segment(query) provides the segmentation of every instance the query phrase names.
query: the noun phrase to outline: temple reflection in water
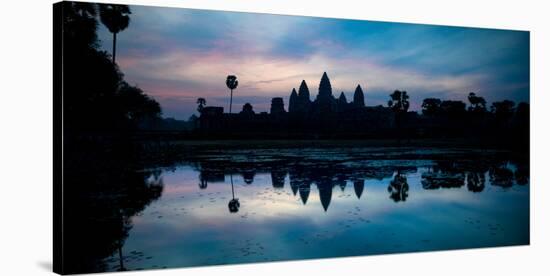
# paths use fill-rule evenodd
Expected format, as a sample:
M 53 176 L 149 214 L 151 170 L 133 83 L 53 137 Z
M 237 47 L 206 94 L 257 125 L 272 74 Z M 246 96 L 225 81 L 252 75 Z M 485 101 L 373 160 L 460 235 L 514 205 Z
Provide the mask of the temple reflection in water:
M 286 165 L 277 164 L 233 165 L 221 165 L 214 162 L 203 162 L 195 165 L 200 172 L 198 185 L 200 189 L 207 189 L 209 183 L 226 183 L 226 177 L 232 180 L 234 175 L 240 175 L 246 185 L 253 185 L 257 174 L 269 174 L 273 190 L 284 190 L 287 182 L 293 195 L 299 197 L 303 205 L 307 204 L 312 189 L 316 187 L 322 208 L 327 211 L 331 203 L 334 189 L 345 191 L 351 185 L 357 199 L 361 199 L 365 192 L 365 180 L 389 180 L 387 184 L 388 198 L 396 203 L 408 201 L 409 191 L 408 175 L 418 172 L 418 166 L 392 166 L 350 167 L 337 165 L 325 166 L 317 164 L 310 166 L 300 164 Z M 436 162 L 421 173 L 421 184 L 423 189 L 428 190 L 460 188 L 466 186 L 467 190 L 474 193 L 481 193 L 488 184 L 494 186 L 505 188 L 511 187 L 515 184 L 524 186 L 528 181 L 528 171 L 526 166 L 520 163 L 502 162 L 487 163 L 459 162 L 445 160 Z M 238 212 L 233 207 L 232 212 Z

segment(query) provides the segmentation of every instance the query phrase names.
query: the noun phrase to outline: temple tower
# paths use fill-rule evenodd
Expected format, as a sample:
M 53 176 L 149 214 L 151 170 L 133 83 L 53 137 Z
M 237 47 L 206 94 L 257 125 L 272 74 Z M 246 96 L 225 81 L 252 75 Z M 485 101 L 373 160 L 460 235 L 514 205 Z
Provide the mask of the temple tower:
M 323 116 L 325 116 L 335 111 L 336 107 L 336 101 L 332 94 L 332 89 L 331 84 L 326 72 L 324 72 L 320 82 L 319 89 L 319 94 L 317 95 L 316 102 L 317 108 L 316 112 L 317 112 Z
M 289 110 L 288 108 L 289 113 L 298 113 L 300 110 L 300 100 L 298 94 L 294 88 L 293 89 L 289 99 Z
M 283 98 L 279 97 L 274 97 L 276 98 L 272 98 L 270 113 L 273 115 L 280 115 L 285 113 L 284 106 Z
M 365 105 L 364 98 L 364 94 L 360 86 L 361 85 L 358 85 L 355 90 L 353 101 L 353 105 L 356 107 L 364 107 Z
M 333 98 L 332 93 L 332 89 L 331 84 L 326 72 L 324 72 L 321 79 L 319 87 L 319 93 L 317 97 L 317 99 L 321 100 L 325 99 L 329 99 Z

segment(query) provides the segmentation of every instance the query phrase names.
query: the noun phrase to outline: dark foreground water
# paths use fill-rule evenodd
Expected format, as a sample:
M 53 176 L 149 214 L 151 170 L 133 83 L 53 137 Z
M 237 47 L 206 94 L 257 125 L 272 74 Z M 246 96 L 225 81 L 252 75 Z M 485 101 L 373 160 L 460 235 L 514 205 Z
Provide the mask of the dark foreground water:
M 104 260 L 107 270 L 120 270 L 120 253 L 123 267 L 127 270 L 243 263 L 348 256 L 529 244 L 529 180 L 527 164 L 512 159 L 506 154 L 486 151 L 442 150 L 409 151 L 385 149 L 277 149 L 265 150 L 205 151 L 173 167 L 157 170 L 149 176 L 149 181 L 163 185 L 162 194 L 142 211 L 129 218 L 131 227 L 121 248 Z

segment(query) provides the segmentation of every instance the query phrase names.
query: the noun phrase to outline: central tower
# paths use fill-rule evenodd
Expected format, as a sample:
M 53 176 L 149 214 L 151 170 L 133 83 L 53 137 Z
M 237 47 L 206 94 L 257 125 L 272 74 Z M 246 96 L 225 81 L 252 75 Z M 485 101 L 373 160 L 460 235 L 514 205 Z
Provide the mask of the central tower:
M 332 89 L 331 84 L 326 72 L 324 72 L 321 79 L 319 87 L 319 91 L 318 98 L 319 100 L 324 99 L 332 99 Z
M 336 101 L 332 94 L 332 89 L 330 81 L 326 72 L 324 72 L 321 79 L 319 86 L 319 92 L 316 99 L 316 111 L 320 116 L 325 117 L 329 114 L 333 113 L 336 109 Z

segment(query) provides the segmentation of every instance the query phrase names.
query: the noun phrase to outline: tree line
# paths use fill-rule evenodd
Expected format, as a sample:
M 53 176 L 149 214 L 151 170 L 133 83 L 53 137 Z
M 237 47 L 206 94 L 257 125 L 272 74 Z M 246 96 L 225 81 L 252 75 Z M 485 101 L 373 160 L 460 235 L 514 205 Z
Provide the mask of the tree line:
M 87 3 L 77 2 L 64 2 L 62 8 L 63 39 L 62 43 L 63 53 L 63 89 L 64 129 L 66 134 L 82 132 L 115 132 L 135 130 L 144 120 L 159 119 L 162 113 L 159 103 L 149 96 L 140 88 L 125 81 L 124 76 L 116 63 L 116 36 L 130 25 L 130 8 L 125 5 Z M 113 46 L 111 53 L 101 50 L 99 46 L 100 42 L 97 36 L 97 32 L 100 22 L 113 34 Z

